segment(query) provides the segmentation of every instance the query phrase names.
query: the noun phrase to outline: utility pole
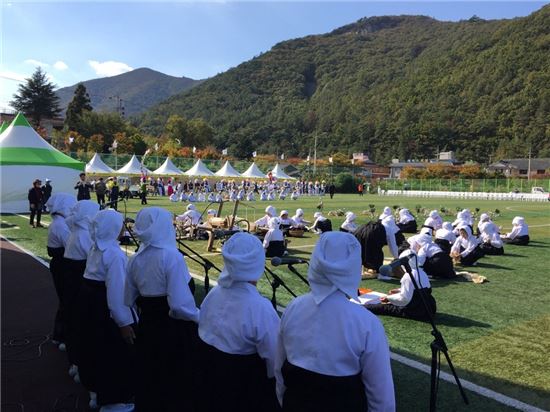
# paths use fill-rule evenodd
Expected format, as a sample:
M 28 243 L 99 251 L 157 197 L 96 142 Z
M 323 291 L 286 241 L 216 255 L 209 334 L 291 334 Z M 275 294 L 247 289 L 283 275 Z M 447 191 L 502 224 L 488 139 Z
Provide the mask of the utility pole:
M 528 181 L 530 181 L 531 175 L 531 159 L 532 151 L 532 147 L 531 145 L 529 149 L 528 164 Z

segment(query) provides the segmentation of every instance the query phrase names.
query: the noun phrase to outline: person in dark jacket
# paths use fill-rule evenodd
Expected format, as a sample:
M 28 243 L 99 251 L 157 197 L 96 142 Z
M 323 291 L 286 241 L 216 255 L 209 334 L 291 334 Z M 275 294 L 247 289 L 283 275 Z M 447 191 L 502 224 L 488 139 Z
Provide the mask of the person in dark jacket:
M 105 194 L 107 189 L 106 184 L 104 181 L 103 177 L 100 177 L 98 181 L 95 185 L 95 190 L 98 204 L 101 206 L 105 206 Z
M 80 175 L 80 179 L 75 186 L 74 189 L 78 191 L 77 195 L 77 199 L 78 201 L 83 200 L 91 200 L 90 191 L 92 187 L 91 183 L 86 182 L 86 175 L 83 171 Z
M 29 222 L 32 227 L 43 227 L 40 222 L 44 200 L 44 195 L 41 186 L 41 181 L 37 178 L 33 183 L 33 188 L 29 189 L 28 196 L 30 212 L 30 222 Z M 34 223 L 34 219 L 36 215 L 36 226 Z
M 111 208 L 115 209 L 113 210 L 117 210 L 118 206 L 119 190 L 119 186 L 117 180 L 115 179 L 112 186 L 109 199 L 111 204 Z
M 43 186 L 42 187 L 42 191 L 44 195 L 43 202 L 43 212 L 46 212 L 47 210 L 46 204 L 50 197 L 51 197 L 53 188 L 52 188 L 51 184 L 51 180 L 47 178 L 45 181 L 45 185 Z

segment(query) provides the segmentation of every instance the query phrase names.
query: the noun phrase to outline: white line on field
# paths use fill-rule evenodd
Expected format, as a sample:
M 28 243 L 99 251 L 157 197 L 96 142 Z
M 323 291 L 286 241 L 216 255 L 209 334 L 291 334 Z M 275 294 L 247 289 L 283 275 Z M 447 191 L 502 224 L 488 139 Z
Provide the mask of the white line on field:
M 544 412 L 544 410 L 538 408 L 502 394 L 463 379 L 459 379 L 464 388 L 483 396 L 494 400 L 505 405 L 527 412 Z M 430 375 L 431 371 L 430 366 L 403 356 L 392 352 L 391 355 L 391 359 Z M 440 374 L 441 379 L 452 384 L 456 385 L 454 376 L 448 373 L 441 371 Z
M 545 412 L 544 410 L 507 396 L 492 390 L 475 384 L 467 380 L 461 379 L 461 383 L 464 388 L 480 395 L 494 400 L 507 406 L 526 412 Z M 431 373 L 430 366 L 398 354 L 391 352 L 391 359 L 398 362 L 427 374 Z M 36 256 L 31 252 L 0 235 L 0 237 L 21 250 L 46 267 L 49 268 L 48 262 Z M 453 375 L 440 371 L 440 378 L 449 383 L 456 385 Z M 199 275 L 194 273 L 190 273 L 193 278 L 204 282 L 204 276 Z M 279 305 L 276 310 L 283 312 L 285 308 Z M 216 286 L 217 282 L 210 278 L 210 284 Z
M 29 216 L 22 215 L 20 214 L 15 214 L 15 215 L 25 219 L 25 220 L 29 221 Z M 43 226 L 48 227 L 49 225 L 49 223 L 44 222 L 41 218 L 41 223 Z

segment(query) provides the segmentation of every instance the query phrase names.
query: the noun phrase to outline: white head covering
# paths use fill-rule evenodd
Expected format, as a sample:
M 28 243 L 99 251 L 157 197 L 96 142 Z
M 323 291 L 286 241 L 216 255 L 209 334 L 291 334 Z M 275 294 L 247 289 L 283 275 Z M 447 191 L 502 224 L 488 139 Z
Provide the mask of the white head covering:
M 473 237 L 471 228 L 467 225 L 462 225 L 458 227 L 458 230 L 464 229 L 466 231 L 468 238 L 469 238 Z
M 442 229 L 448 230 L 449 231 L 453 231 L 453 228 L 451 222 L 444 222 L 442 225 Z
M 413 219 L 415 219 L 414 218 L 410 212 L 407 208 L 404 208 L 399 211 L 399 216 L 402 217 L 409 217 Z
M 282 210 L 280 213 L 280 217 L 281 217 L 286 214 L 287 215 L 290 213 L 286 210 Z
M 324 217 L 323 216 L 321 212 L 315 212 L 314 214 L 314 218 L 316 219 L 320 217 Z
M 279 229 L 281 222 L 279 218 L 277 217 L 273 217 L 268 220 L 268 228 L 271 229 Z
M 301 217 L 305 214 L 304 213 L 303 209 L 300 208 L 296 210 L 296 217 Z
M 150 246 L 163 249 L 175 248 L 175 230 L 172 221 L 172 214 L 165 209 L 158 207 L 149 207 L 141 210 L 137 213 L 134 230 L 141 243 L 137 253 L 141 252 Z
M 245 232 L 241 232 L 233 235 L 226 241 L 222 247 L 222 254 L 224 261 L 224 267 L 218 280 L 218 284 L 222 287 L 227 288 L 231 287 L 236 282 L 242 282 L 257 281 L 261 276 L 264 270 L 265 262 L 265 254 L 262 243 L 257 237 Z
M 429 213 L 429 217 L 432 218 L 440 217 L 439 216 L 439 214 L 437 210 L 433 210 Z
M 490 220 L 490 218 L 488 214 L 484 213 L 480 215 L 479 223 L 480 221 L 480 223 L 485 222 Z
M 276 216 L 276 208 L 271 205 L 270 205 L 266 207 L 265 212 L 267 214 L 271 216 L 272 217 Z
M 421 227 L 420 234 L 423 235 L 427 235 L 431 237 L 433 232 L 432 228 L 428 227 L 423 227 L 422 229 Z
M 91 224 L 91 237 L 98 249 L 104 251 L 110 244 L 114 243 L 117 246 L 117 240 L 123 225 L 123 215 L 112 209 L 108 209 L 97 212 Z
M 379 217 L 380 221 L 381 220 L 385 219 L 385 217 L 390 216 L 392 215 L 391 208 L 387 206 L 383 209 L 383 210 L 382 214 Z
M 210 216 L 216 217 L 217 215 L 217 211 L 213 209 L 209 209 L 207 212 L 207 215 L 212 215 Z
M 317 243 L 311 257 L 308 273 L 308 278 L 313 296 L 316 303 L 319 304 L 326 298 L 335 291 L 339 290 L 352 298 L 357 298 L 357 291 L 361 278 L 361 247 L 357 239 L 351 234 L 343 232 L 326 232 Z
M 81 200 L 76 203 L 72 209 L 70 217 L 65 220 L 69 226 L 74 226 L 79 227 L 86 230 L 89 230 L 92 221 L 95 215 L 99 210 L 99 204 L 90 200 Z
M 350 211 L 349 211 L 346 213 L 346 217 L 345 222 L 349 222 L 347 223 L 353 222 L 356 218 L 356 214 Z
M 512 221 L 512 224 L 515 225 L 521 225 L 525 223 L 524 218 L 520 216 L 516 216 Z
M 192 204 L 188 204 L 186 208 L 188 210 L 196 210 L 196 209 L 195 205 L 191 203 Z
M 75 206 L 77 202 L 75 197 L 71 195 L 64 193 L 55 193 L 47 201 L 46 205 L 51 214 L 58 214 L 66 218 L 70 215 L 71 209 Z
M 411 249 L 413 244 L 413 243 L 417 244 L 421 247 L 432 242 L 432 238 L 431 235 L 423 234 L 422 233 L 410 237 L 407 241 L 411 246 Z

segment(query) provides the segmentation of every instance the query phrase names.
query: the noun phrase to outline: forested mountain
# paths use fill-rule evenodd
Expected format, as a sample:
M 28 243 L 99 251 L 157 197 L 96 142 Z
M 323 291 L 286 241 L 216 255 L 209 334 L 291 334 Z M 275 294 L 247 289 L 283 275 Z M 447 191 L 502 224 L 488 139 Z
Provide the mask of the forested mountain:
M 135 122 L 149 132 L 160 133 L 168 117 L 174 113 L 189 118 L 204 118 L 216 131 L 216 146 L 229 148 L 235 156 L 249 156 L 251 151 L 274 152 L 277 144 L 282 153 L 306 156 L 313 145 L 314 136 L 318 136 L 320 153 L 367 151 L 379 163 L 393 158 L 430 158 L 438 150 L 456 150 L 460 159 L 486 161 L 492 156 L 525 156 L 531 144 L 534 155 L 550 156 L 550 5 L 527 17 L 510 20 L 487 21 L 474 17 L 467 21 L 443 22 L 420 16 L 394 16 L 366 18 L 323 35 L 314 35 L 279 43 L 269 51 L 226 72 L 207 80 L 191 90 L 175 95 L 137 118 Z
M 125 115 L 133 115 L 143 111 L 175 94 L 179 93 L 200 83 L 199 81 L 184 77 L 174 77 L 146 68 L 141 68 L 116 76 L 95 79 L 81 82 L 85 87 L 90 97 L 93 108 L 98 111 L 117 111 L 121 99 L 120 106 L 124 107 Z M 69 87 L 60 88 L 56 92 L 60 99 L 60 107 L 65 111 L 74 94 L 77 84 Z

